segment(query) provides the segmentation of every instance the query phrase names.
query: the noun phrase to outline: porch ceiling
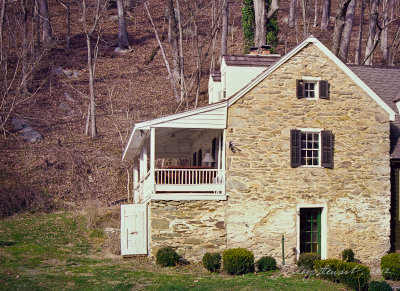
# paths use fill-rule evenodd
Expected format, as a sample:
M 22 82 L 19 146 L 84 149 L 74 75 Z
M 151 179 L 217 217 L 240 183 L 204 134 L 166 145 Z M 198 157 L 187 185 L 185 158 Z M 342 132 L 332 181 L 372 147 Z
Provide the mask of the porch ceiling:
M 133 129 L 129 140 L 125 148 L 122 159 L 131 159 L 138 155 L 140 148 L 148 143 L 151 128 L 155 128 L 156 140 L 156 146 L 168 143 L 171 143 L 172 139 L 176 141 L 182 140 L 192 143 L 193 141 L 192 137 L 195 131 L 210 129 L 226 129 L 227 109 L 227 102 L 221 102 L 219 103 L 210 105 L 205 107 L 184 112 L 136 124 Z

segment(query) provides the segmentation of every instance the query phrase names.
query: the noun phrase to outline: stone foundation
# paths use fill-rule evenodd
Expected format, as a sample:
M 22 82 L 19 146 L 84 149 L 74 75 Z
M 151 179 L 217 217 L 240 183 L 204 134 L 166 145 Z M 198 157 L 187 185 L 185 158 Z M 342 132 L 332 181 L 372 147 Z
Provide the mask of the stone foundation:
M 154 256 L 159 248 L 163 246 L 170 246 L 175 248 L 182 257 L 190 261 L 200 261 L 206 252 L 221 252 L 225 249 L 226 241 L 225 201 L 152 201 L 150 204 L 150 236 L 151 256 Z

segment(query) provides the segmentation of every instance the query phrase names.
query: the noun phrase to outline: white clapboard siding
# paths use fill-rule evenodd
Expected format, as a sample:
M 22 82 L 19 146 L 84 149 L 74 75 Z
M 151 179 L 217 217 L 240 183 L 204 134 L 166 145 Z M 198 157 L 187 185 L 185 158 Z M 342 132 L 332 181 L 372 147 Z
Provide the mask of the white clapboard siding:
M 121 205 L 121 256 L 132 255 L 140 255 L 147 254 L 147 204 L 130 204 L 128 205 Z

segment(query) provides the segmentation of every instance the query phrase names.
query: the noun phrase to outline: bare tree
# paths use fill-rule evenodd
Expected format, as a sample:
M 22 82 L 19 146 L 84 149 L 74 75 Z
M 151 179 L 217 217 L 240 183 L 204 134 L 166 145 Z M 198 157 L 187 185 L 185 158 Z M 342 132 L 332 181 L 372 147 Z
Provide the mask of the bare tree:
M 379 11 L 378 13 L 379 1 L 380 0 L 371 0 L 370 18 L 369 23 L 369 30 L 367 44 L 365 51 L 365 56 L 364 61 L 363 63 L 367 65 L 372 65 L 372 57 L 373 51 L 375 48 L 377 40 L 376 39 L 377 36 L 376 31 Z
M 21 56 L 22 64 L 22 72 L 21 85 L 20 87 L 23 93 L 27 94 L 28 92 L 27 82 L 28 76 L 28 55 L 29 51 L 28 46 L 28 13 L 27 0 L 20 0 L 21 9 L 22 15 L 22 22 L 23 20 L 22 27 L 22 58 Z
M 303 24 L 304 38 L 305 38 L 309 36 L 310 18 L 310 10 L 312 6 L 310 4 L 310 0 L 303 0 L 301 1 L 302 5 Z
M 400 22 L 399 24 L 393 38 L 388 50 L 388 65 L 390 66 L 394 66 L 394 62 L 397 51 L 398 52 L 400 44 Z
M 40 20 L 42 24 L 42 41 L 46 44 L 50 43 L 52 39 L 52 29 L 51 25 L 49 12 L 47 0 L 37 0 L 39 8 Z
M 172 46 L 172 58 L 173 72 L 174 82 L 179 81 L 180 75 L 179 54 L 179 46 L 178 44 L 179 40 L 177 23 L 177 19 L 175 14 L 175 10 L 173 2 L 173 0 L 167 0 L 167 6 L 169 29 L 168 28 L 169 34 L 169 40 Z
M 96 65 L 98 49 L 98 45 L 100 38 L 101 32 L 101 28 L 100 21 L 103 13 L 107 7 L 108 1 L 102 2 L 100 0 L 96 0 L 91 25 L 89 22 L 89 15 L 88 17 L 89 10 L 87 6 L 86 0 L 82 0 L 82 6 L 84 30 L 86 38 L 87 50 L 87 56 L 89 75 L 90 104 L 89 104 L 90 120 L 89 117 L 86 128 L 89 128 L 88 124 L 90 121 L 90 127 L 91 137 L 93 138 L 97 136 L 96 112 L 95 99 L 95 95 L 94 80 Z M 95 46 L 93 50 L 93 40 L 96 39 Z M 85 134 L 88 134 L 87 130 Z
M 340 42 L 341 43 L 342 34 L 345 23 L 346 13 L 351 0 L 341 0 L 339 7 L 336 14 L 334 32 L 332 42 L 332 46 L 331 50 L 337 57 L 339 53 Z
M 220 62 L 221 64 L 222 56 L 226 54 L 227 54 L 227 45 L 228 29 L 228 25 L 229 7 L 228 0 L 222 0 L 222 26 L 221 41 L 221 45 Z
M 365 0 L 360 0 L 360 12 L 359 29 L 357 42 L 355 54 L 355 63 L 359 65 L 361 61 L 361 47 L 363 30 L 363 26 L 365 9 Z
M 389 27 L 388 29 L 389 19 L 389 0 L 383 0 L 383 27 L 381 35 L 381 48 L 383 53 L 382 57 L 385 63 L 387 63 L 388 57 L 388 33 Z
M 321 25 L 321 30 L 327 31 L 325 30 L 327 30 L 329 26 L 329 22 L 331 6 L 331 0 L 325 0 L 324 3 L 322 12 Z
M 318 13 L 319 15 L 318 10 L 319 10 L 318 7 L 318 0 L 315 0 L 314 11 L 314 22 L 313 26 L 316 27 L 317 27 L 318 17 Z
M 342 61 L 346 63 L 347 62 L 349 47 L 351 36 L 353 25 L 355 10 L 356 4 L 356 0 L 351 0 L 347 10 L 346 15 L 344 27 L 342 33 L 341 41 L 340 42 L 339 57 Z
M 295 26 L 297 10 L 296 2 L 298 2 L 295 0 L 290 0 L 289 13 L 289 17 L 288 24 L 290 28 L 294 28 Z
M 3 60 L 3 32 L 4 22 L 6 7 L 6 0 L 2 0 L 2 3 L 0 15 L 0 64 Z
M 118 48 L 121 49 L 128 49 L 130 46 L 128 34 L 126 26 L 126 21 L 125 16 L 124 5 L 123 0 L 117 0 L 117 4 L 118 16 L 119 23 L 118 42 Z

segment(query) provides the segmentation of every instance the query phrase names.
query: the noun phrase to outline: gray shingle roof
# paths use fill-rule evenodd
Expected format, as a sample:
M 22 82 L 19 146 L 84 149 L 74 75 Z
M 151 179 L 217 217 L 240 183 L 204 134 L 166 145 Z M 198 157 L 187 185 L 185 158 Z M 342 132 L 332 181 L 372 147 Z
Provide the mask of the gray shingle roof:
M 281 58 L 281 56 L 276 54 L 272 54 L 268 55 L 224 55 L 225 62 L 227 65 L 236 66 L 250 66 L 259 67 L 270 66 L 276 62 Z
M 398 114 L 398 112 L 395 101 L 400 98 L 400 68 L 396 67 L 382 67 L 362 66 L 348 65 L 351 70 L 360 78 L 380 97 Z M 396 114 L 395 121 L 391 122 L 390 130 L 391 134 L 390 138 L 391 138 L 390 154 L 392 159 L 400 159 L 400 119 L 399 115 Z
M 218 71 L 211 71 L 210 74 L 214 82 L 221 82 L 221 73 Z

